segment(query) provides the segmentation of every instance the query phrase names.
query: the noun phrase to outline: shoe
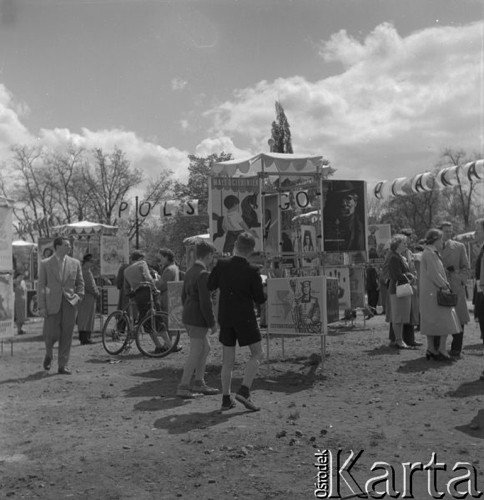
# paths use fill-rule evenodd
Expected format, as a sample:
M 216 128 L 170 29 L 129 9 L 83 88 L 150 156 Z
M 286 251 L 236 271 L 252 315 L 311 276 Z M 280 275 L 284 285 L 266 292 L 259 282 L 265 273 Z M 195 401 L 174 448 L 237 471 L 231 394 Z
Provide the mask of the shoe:
M 407 349 L 409 348 L 409 346 L 403 342 L 399 343 L 400 342 L 396 342 L 395 347 L 400 350 Z
M 190 390 L 194 393 L 198 393 L 206 395 L 215 395 L 220 393 L 219 389 L 211 387 L 204 383 L 202 384 L 195 384 L 191 386 Z
M 458 351 L 452 350 L 450 350 L 449 353 L 450 356 L 457 359 L 461 358 L 462 353 Z
M 409 346 L 414 347 L 418 347 L 423 345 L 423 343 L 419 341 L 413 341 L 413 342 L 406 344 Z
M 222 401 L 221 411 L 226 411 L 232 409 L 236 407 L 236 403 L 232 397 L 229 398 L 231 399 L 227 402 Z
M 235 399 L 241 403 L 248 409 L 252 411 L 259 411 L 261 407 L 256 406 L 252 400 L 248 396 L 247 398 L 238 393 L 235 395 Z
M 426 359 L 428 360 L 432 359 L 433 360 L 437 360 L 439 356 L 439 353 L 435 353 L 430 351 L 426 351 Z
M 452 362 L 453 360 L 453 358 L 447 353 L 443 353 L 439 351 L 437 359 L 440 361 L 448 362 Z
M 82 341 L 81 340 L 80 345 L 91 345 L 95 343 L 91 340 L 84 340 L 86 341 Z
M 21 330 L 17 332 L 19 336 L 20 335 L 23 335 L 27 333 L 26 331 L 22 330 Z
M 178 345 L 174 348 L 172 352 L 180 352 L 183 348 L 184 347 L 180 344 L 176 344 Z
M 61 367 L 63 368 L 59 368 L 58 371 L 59 374 L 67 375 L 71 375 L 71 371 L 66 367 Z
M 48 356 L 46 355 L 43 362 L 43 368 L 48 371 L 51 367 L 51 363 L 52 359 Z
M 179 387 L 177 390 L 176 395 L 177 397 L 185 399 L 193 399 L 194 397 L 194 395 L 190 388 L 186 387 Z

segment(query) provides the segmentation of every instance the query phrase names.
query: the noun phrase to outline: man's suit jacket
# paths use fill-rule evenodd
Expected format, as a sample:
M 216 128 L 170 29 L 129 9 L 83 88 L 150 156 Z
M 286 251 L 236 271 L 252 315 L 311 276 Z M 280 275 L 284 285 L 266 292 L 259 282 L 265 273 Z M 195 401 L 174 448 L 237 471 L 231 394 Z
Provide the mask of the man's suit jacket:
M 78 260 L 67 256 L 65 258 L 64 270 L 61 277 L 59 263 L 57 257 L 54 255 L 41 261 L 39 272 L 38 291 L 39 311 L 46 311 L 49 316 L 55 314 L 60 311 L 63 295 L 68 302 L 74 306 L 78 304 L 84 295 L 84 281 L 82 275 L 81 265 Z
M 220 290 L 218 321 L 221 326 L 233 326 L 242 327 L 256 324 L 256 318 L 254 308 L 254 302 L 260 304 L 264 303 L 266 299 L 264 295 L 261 276 L 257 267 L 251 264 L 244 258 L 237 256 L 227 259 L 220 259 L 210 275 L 208 281 L 208 286 L 209 290 Z

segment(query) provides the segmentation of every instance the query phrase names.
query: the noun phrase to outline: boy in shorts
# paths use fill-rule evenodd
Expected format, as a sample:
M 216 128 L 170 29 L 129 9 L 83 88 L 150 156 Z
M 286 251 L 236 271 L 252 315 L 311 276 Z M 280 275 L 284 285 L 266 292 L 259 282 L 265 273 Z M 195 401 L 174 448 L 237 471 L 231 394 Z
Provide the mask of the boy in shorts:
M 196 244 L 195 254 L 196 260 L 193 265 L 186 273 L 182 293 L 182 302 L 183 306 L 182 319 L 190 339 L 190 350 L 176 395 L 182 398 L 193 398 L 196 393 L 208 395 L 218 394 L 220 390 L 208 386 L 204 381 L 204 377 L 207 359 L 210 351 L 210 345 L 207 332 L 216 333 L 216 325 L 210 293 L 207 287 L 207 283 L 209 275 L 208 268 L 211 264 L 216 250 L 212 244 L 203 240 Z M 193 374 L 195 374 L 193 385 L 189 385 Z
M 221 374 L 222 392 L 223 390 L 222 410 L 229 410 L 235 406 L 235 402 L 230 395 L 232 372 L 234 366 L 236 345 L 249 347 L 251 355 L 246 365 L 242 384 L 234 398 L 252 411 L 260 410 L 253 402 L 250 397 L 250 389 L 263 356 L 260 333 L 254 308 L 254 303 L 262 304 L 266 300 L 263 289 L 262 280 L 257 267 L 250 264 L 248 260 L 255 247 L 255 239 L 250 233 L 244 232 L 237 237 L 234 250 L 234 256 L 228 259 L 222 259 L 218 261 L 208 280 L 208 288 L 213 291 L 219 288 L 220 292 L 218 319 L 220 327 L 219 339 L 223 346 L 223 360 Z

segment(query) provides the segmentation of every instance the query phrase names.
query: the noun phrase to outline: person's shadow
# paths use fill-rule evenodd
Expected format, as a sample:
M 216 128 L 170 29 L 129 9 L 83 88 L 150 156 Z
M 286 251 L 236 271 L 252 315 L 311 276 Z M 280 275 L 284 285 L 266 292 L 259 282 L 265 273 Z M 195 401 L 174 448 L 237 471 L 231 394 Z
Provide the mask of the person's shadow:
M 38 371 L 25 377 L 8 379 L 0 382 L 0 385 L 3 385 L 11 383 L 25 383 L 32 382 L 46 378 L 49 374 L 47 371 Z
M 456 426 L 455 429 L 468 435 L 475 439 L 484 439 L 484 410 L 478 410 L 477 415 L 473 418 L 471 422 L 460 426 Z
M 192 430 L 205 428 L 214 426 L 227 421 L 231 418 L 247 412 L 254 413 L 249 410 L 240 408 L 240 410 L 230 411 L 212 410 L 205 412 L 197 412 L 177 414 L 173 414 L 157 419 L 154 423 L 155 428 L 167 430 L 170 434 L 185 434 Z

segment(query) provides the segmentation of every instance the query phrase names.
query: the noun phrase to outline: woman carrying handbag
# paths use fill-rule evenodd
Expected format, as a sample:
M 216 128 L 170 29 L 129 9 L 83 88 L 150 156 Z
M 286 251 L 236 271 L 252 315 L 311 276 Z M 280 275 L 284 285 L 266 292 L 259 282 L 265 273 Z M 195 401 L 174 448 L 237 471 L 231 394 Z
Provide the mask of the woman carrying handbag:
M 409 347 L 403 340 L 403 331 L 404 325 L 411 322 L 412 301 L 411 298 L 412 289 L 411 284 L 416 278 L 411 272 L 407 261 L 404 255 L 407 249 L 407 237 L 402 234 L 397 234 L 392 239 L 390 245 L 390 254 L 388 262 L 389 284 L 388 288 L 390 300 L 391 320 L 395 336 L 395 346 L 400 349 L 405 349 Z M 398 294 L 396 288 L 399 287 Z M 407 289 L 406 294 L 404 289 Z
M 438 229 L 430 229 L 425 236 L 426 246 L 423 252 L 420 267 L 420 301 L 421 323 L 421 333 L 427 336 L 427 359 L 433 359 L 443 361 L 453 361 L 446 349 L 446 337 L 460 332 L 460 323 L 455 308 L 439 304 L 437 296 L 440 289 L 450 289 L 443 263 L 440 254 L 443 247 L 443 233 Z M 438 349 L 434 344 L 434 337 L 439 337 Z

